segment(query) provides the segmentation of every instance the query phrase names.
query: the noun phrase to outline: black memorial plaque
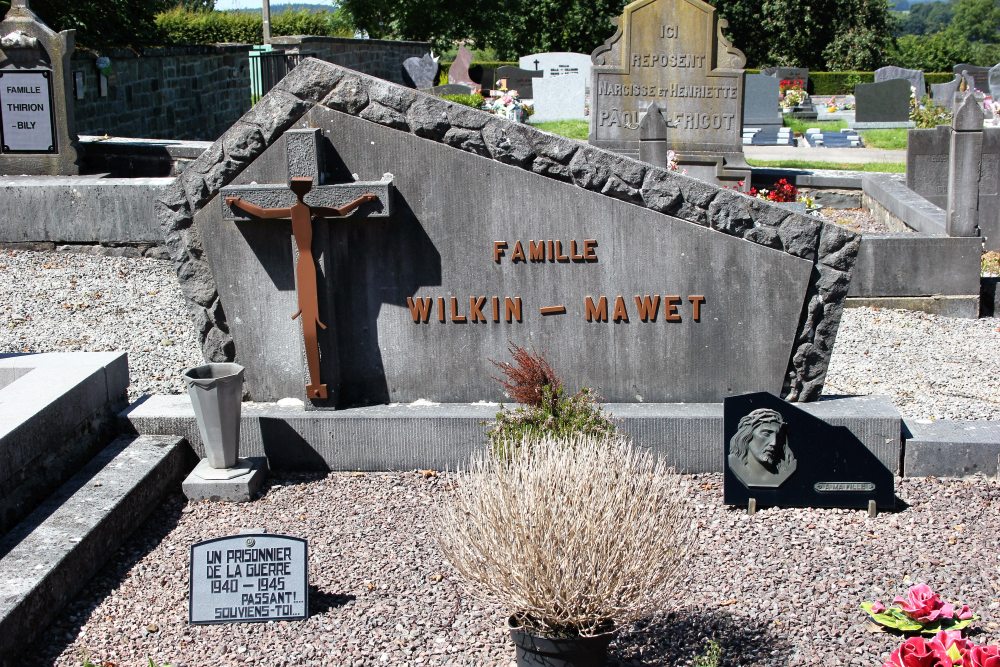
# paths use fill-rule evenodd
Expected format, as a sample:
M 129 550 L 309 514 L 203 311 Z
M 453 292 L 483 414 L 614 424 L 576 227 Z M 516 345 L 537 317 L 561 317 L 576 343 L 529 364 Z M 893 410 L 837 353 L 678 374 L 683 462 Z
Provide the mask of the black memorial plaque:
M 506 90 L 516 90 L 522 99 L 529 99 L 533 98 L 533 79 L 542 77 L 544 72 L 531 70 L 526 70 L 510 66 L 500 66 L 496 72 L 496 81 L 506 80 Z
M 305 620 L 308 616 L 308 545 L 306 539 L 272 534 L 243 534 L 199 542 L 191 546 L 189 617 L 190 624 L 204 624 L 290 620 Z
M 873 499 L 879 509 L 893 509 L 895 505 L 894 476 L 876 456 L 846 427 L 832 425 L 765 391 L 726 398 L 724 402 L 725 443 L 724 448 L 724 504 L 746 506 L 752 498 L 758 506 L 867 508 Z

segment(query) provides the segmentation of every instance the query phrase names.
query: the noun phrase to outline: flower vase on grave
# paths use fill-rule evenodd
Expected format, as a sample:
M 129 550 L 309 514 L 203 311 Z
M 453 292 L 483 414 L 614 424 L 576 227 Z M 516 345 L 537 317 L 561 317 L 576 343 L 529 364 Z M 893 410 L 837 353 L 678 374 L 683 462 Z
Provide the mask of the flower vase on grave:
M 200 433 L 204 446 L 206 458 L 196 471 L 199 476 L 208 479 L 229 479 L 249 472 L 250 466 L 239 459 L 240 421 L 244 368 L 236 363 L 211 363 L 187 369 L 183 374 L 193 406 Z

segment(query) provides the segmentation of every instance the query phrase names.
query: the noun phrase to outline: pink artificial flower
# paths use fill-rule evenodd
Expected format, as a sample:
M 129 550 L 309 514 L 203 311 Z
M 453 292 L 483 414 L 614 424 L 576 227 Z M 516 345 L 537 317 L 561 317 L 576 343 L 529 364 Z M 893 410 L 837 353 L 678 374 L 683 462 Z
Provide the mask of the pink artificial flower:
M 944 645 L 936 638 L 927 640 L 922 637 L 913 637 L 908 639 L 891 654 L 888 660 L 884 663 L 883 667 L 957 667 L 949 655 Z
M 872 603 L 871 612 L 877 614 L 884 612 L 886 610 L 886 606 L 880 600 L 876 600 Z
M 925 584 L 913 585 L 908 591 L 906 599 L 898 595 L 894 600 L 894 604 L 899 604 L 902 611 L 910 618 L 924 624 L 931 623 L 941 619 L 949 619 L 954 618 L 954 607 L 950 604 L 945 604 L 937 594 Z
M 953 646 L 955 646 L 959 654 L 964 656 L 967 651 L 974 646 L 973 642 L 964 638 L 960 630 L 952 630 L 948 631 L 940 631 L 934 636 L 933 640 L 939 642 L 947 652 Z
M 963 604 L 957 615 L 958 620 L 968 620 L 973 618 L 973 613 L 967 604 Z
M 1000 667 L 1000 646 L 994 645 L 970 645 L 970 648 L 963 655 L 962 667 Z

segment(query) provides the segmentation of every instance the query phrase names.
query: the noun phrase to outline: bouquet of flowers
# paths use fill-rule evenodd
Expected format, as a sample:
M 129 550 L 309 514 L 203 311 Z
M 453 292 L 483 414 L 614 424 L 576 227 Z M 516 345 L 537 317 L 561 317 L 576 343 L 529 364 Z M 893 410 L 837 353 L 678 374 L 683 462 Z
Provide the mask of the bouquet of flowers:
M 795 185 L 791 184 L 784 178 L 778 180 L 770 190 L 751 187 L 748 193 L 750 196 L 775 202 L 785 203 L 790 202 L 796 202 L 798 197 L 798 191 Z
M 534 110 L 530 106 L 524 103 L 516 90 L 501 90 L 499 97 L 490 100 L 485 106 L 485 110 L 503 118 L 517 122 L 525 122 Z
M 957 608 L 955 604 L 943 601 L 927 584 L 919 584 L 911 587 L 907 592 L 906 597 L 898 596 L 894 599 L 893 604 L 888 607 L 878 600 L 862 603 L 861 607 L 878 625 L 905 633 L 914 632 L 933 635 L 942 631 L 960 631 L 977 619 L 966 603 Z M 995 666 L 1000 667 L 1000 662 Z
M 960 631 L 939 631 L 930 639 L 918 636 L 908 639 L 889 656 L 883 667 L 1000 667 L 1000 645 L 978 645 L 969 640 L 963 638 Z
M 798 88 L 789 88 L 782 94 L 780 103 L 783 108 L 790 109 L 800 105 L 808 99 L 808 95 L 804 89 Z

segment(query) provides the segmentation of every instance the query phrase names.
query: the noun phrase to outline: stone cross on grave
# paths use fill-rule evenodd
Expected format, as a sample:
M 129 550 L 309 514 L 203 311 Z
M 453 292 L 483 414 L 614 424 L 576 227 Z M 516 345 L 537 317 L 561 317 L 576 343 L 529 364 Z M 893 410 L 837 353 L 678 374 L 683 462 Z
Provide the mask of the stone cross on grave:
M 291 220 L 292 233 L 298 256 L 295 269 L 298 311 L 291 316 L 300 319 L 309 378 L 306 387 L 306 397 L 313 400 L 327 400 L 328 388 L 320 376 L 320 357 L 317 327 L 326 331 L 327 326 L 320 320 L 316 261 L 312 252 L 313 222 L 323 218 L 342 218 L 351 214 L 351 219 L 388 217 L 391 205 L 392 175 L 387 173 L 380 181 L 319 185 L 322 170 L 321 131 L 317 129 L 289 131 L 285 133 L 289 184 L 229 186 L 222 188 L 219 197 L 224 219 L 234 220 L 263 219 Z

